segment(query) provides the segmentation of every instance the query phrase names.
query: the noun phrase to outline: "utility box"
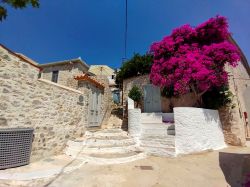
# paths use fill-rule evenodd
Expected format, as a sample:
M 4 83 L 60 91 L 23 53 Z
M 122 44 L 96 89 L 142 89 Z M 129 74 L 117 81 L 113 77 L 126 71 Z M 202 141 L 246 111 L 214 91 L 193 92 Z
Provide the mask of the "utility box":
M 0 169 L 4 169 L 14 167 L 25 165 L 29 164 L 30 160 L 31 151 L 32 147 L 33 135 L 34 128 L 10 128 L 8 129 L 0 129 Z

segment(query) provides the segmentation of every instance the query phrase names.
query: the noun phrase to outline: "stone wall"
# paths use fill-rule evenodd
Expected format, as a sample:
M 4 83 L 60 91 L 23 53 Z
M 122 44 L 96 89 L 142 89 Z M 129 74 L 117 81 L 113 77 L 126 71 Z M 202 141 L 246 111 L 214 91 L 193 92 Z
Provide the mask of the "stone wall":
M 150 84 L 149 75 L 141 75 L 143 76 L 139 76 L 130 78 L 123 80 L 123 97 L 122 95 L 123 99 L 122 98 L 123 102 L 123 105 L 126 105 L 127 100 L 129 91 L 131 90 L 133 86 L 137 86 L 141 91 L 142 93 L 144 92 L 143 87 L 144 85 L 149 84 Z
M 180 97 L 170 97 L 172 98 L 161 97 L 161 100 L 162 112 L 166 113 L 171 112 L 173 112 L 173 107 L 194 107 L 196 104 L 196 98 L 194 93 L 188 93 L 184 95 L 183 95 Z
M 186 107 L 191 107 L 195 106 L 196 102 L 196 101 L 195 97 L 193 93 L 190 93 L 186 94 L 181 97 L 173 97 L 171 98 L 161 97 L 161 102 L 162 112 L 168 113 L 166 112 L 172 112 L 174 106 L 175 107 L 181 107 L 179 106 Z M 141 91 L 143 93 L 144 93 L 143 86 L 147 84 L 150 84 L 149 75 L 142 75 L 144 76 L 139 76 L 126 79 L 123 82 L 123 105 L 125 105 L 127 101 L 129 91 L 131 90 L 133 86 L 137 86 Z M 143 102 L 142 100 L 141 106 L 142 112 L 143 110 Z
M 248 94 L 247 94 L 250 88 L 250 79 L 248 74 L 241 61 L 237 67 L 238 68 L 227 67 L 227 71 L 229 72 L 229 87 L 234 96 L 232 104 L 234 107 L 228 106 L 230 107 L 224 107 L 219 110 L 220 112 L 220 116 L 224 133 L 225 135 L 225 139 L 228 144 L 235 145 L 244 145 L 246 141 L 246 136 L 247 132 L 246 122 L 244 118 L 244 112 L 247 112 L 249 117 L 250 113 L 250 98 Z
M 87 120 L 86 116 L 87 110 L 87 99 L 83 103 L 79 103 L 79 98 L 82 94 L 80 91 L 59 85 L 46 80 L 38 80 L 39 69 L 12 55 L 11 52 L 0 47 L 0 126 L 2 128 L 33 127 L 35 136 L 32 146 L 32 160 L 40 159 L 51 155 L 60 153 L 69 139 L 74 139 L 84 135 Z
M 85 69 L 78 63 L 71 63 L 73 64 L 68 63 L 68 64 L 57 65 L 53 66 L 43 67 L 42 74 L 42 78 L 51 81 L 52 79 L 52 72 L 55 71 L 59 71 L 58 78 L 58 84 L 62 85 L 76 89 L 77 87 L 77 80 L 74 79 L 74 76 L 81 74 L 84 72 L 85 74 L 87 71 L 87 69 Z
M 231 91 L 234 95 L 233 102 L 234 108 L 228 107 L 224 107 L 219 110 L 222 125 L 226 143 L 233 145 L 244 145 L 246 141 L 246 135 L 250 136 L 250 125 L 248 121 L 248 127 L 244 116 L 244 112 L 247 112 L 250 117 L 250 77 L 242 63 L 240 62 L 237 68 L 226 67 L 229 74 L 229 87 Z M 191 107 L 195 106 L 196 102 L 195 98 L 193 93 L 190 93 L 178 98 L 169 98 L 161 97 L 162 112 L 172 112 L 171 109 L 173 107 Z M 150 83 L 148 75 L 139 76 L 123 80 L 123 104 L 125 105 L 127 100 L 128 94 L 133 85 L 137 85 L 143 93 L 143 85 Z M 143 110 L 143 104 L 142 106 L 142 112 Z

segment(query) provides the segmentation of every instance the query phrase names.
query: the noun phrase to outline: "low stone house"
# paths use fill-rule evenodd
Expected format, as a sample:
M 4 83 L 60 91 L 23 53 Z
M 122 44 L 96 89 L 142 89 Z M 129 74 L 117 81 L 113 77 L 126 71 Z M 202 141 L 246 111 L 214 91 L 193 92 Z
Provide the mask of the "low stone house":
M 76 58 L 78 59 L 73 59 L 61 61 L 54 62 L 43 64 L 41 64 L 38 66 L 42 68 L 41 73 L 41 78 L 57 83 L 61 85 L 67 86 L 75 89 L 76 87 L 77 89 L 77 82 L 74 78 L 74 76 L 80 74 L 87 73 L 89 69 L 89 66 L 80 58 Z
M 110 114 L 111 92 L 108 85 L 108 80 L 102 77 L 87 75 L 88 65 L 79 59 L 54 63 L 49 65 L 40 65 L 31 60 L 23 55 L 17 54 L 0 44 L 0 129 L 13 128 L 34 128 L 34 140 L 32 144 L 31 160 L 37 160 L 52 155 L 61 153 L 65 146 L 67 141 L 79 138 L 84 135 L 86 128 L 93 127 L 101 127 L 107 120 Z M 58 71 L 58 79 L 57 83 L 52 81 L 53 71 Z
M 116 70 L 115 70 L 110 67 L 106 65 L 91 65 L 88 72 L 93 74 L 97 76 L 107 77 L 105 78 L 107 78 L 109 82 L 109 86 L 112 92 L 113 101 L 116 103 L 120 103 L 120 98 L 121 100 L 120 94 L 121 96 L 120 92 L 121 92 L 119 88 L 117 88 L 117 86 L 115 82 L 116 76 Z
M 250 114 L 250 68 L 245 56 L 235 41 L 230 36 L 229 40 L 236 45 L 241 53 L 241 60 L 236 68 L 226 67 L 226 69 L 229 75 L 229 87 L 230 91 L 234 94 L 233 103 L 235 106 L 234 108 L 228 107 L 224 107 L 219 110 L 220 118 L 222 124 L 225 140 L 228 144 L 235 145 L 244 145 L 248 139 L 250 141 L 250 125 L 248 121 L 248 117 Z M 143 100 L 141 104 L 142 112 L 148 113 L 153 112 L 161 112 L 165 113 L 172 112 L 173 107 L 191 107 L 195 106 L 196 101 L 193 93 L 187 94 L 179 98 L 170 98 L 161 97 L 161 90 L 157 87 L 150 84 L 149 75 L 144 75 L 125 79 L 123 82 L 123 106 L 125 107 L 127 100 L 129 91 L 131 90 L 133 86 L 137 86 L 143 94 Z

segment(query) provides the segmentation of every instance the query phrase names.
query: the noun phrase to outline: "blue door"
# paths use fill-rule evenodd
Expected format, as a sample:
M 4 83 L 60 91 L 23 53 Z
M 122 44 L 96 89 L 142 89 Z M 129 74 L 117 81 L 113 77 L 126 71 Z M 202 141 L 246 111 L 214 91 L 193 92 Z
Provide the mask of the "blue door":
M 151 84 L 148 84 L 144 86 L 144 112 L 148 113 L 153 112 L 161 112 L 161 97 L 160 88 L 155 86 Z

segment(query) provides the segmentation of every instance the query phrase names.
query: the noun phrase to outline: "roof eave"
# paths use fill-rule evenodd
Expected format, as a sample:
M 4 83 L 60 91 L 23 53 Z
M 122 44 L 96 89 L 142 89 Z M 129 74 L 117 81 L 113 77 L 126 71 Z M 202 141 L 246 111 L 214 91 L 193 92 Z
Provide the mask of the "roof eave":
M 83 67 L 87 68 L 87 70 L 89 69 L 89 65 L 86 64 L 86 62 L 78 58 L 77 59 L 73 59 L 61 61 L 54 62 L 43 64 L 39 64 L 40 67 L 45 67 L 54 66 L 66 64 L 71 62 L 76 63 L 76 62 L 80 62 L 80 63 Z
M 241 49 L 237 43 L 230 34 L 228 39 L 229 41 L 230 42 L 235 45 L 238 49 L 240 53 L 241 57 L 241 61 L 247 72 L 250 77 L 250 68 L 246 57 Z

